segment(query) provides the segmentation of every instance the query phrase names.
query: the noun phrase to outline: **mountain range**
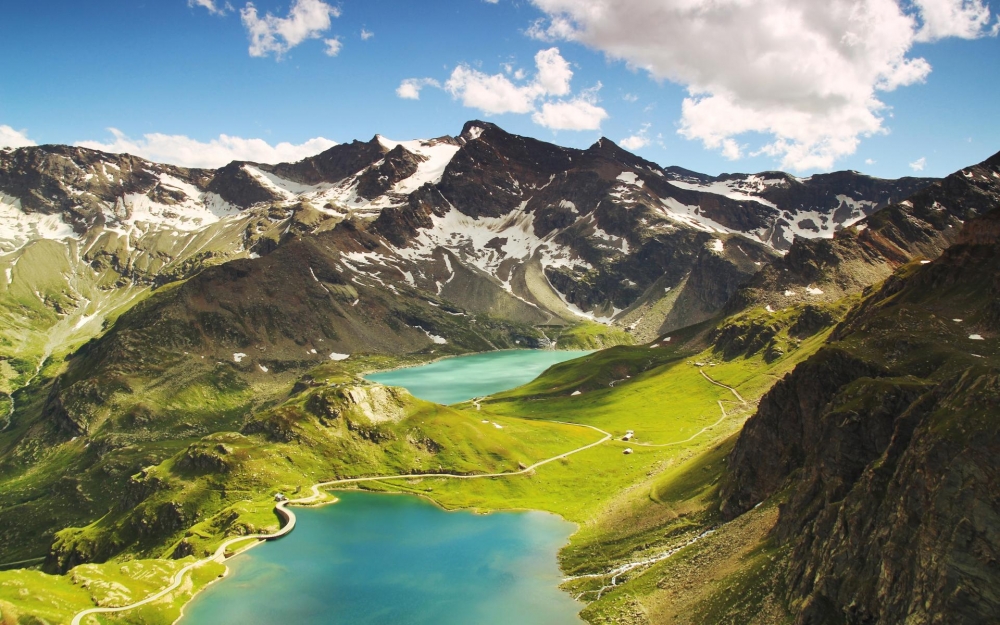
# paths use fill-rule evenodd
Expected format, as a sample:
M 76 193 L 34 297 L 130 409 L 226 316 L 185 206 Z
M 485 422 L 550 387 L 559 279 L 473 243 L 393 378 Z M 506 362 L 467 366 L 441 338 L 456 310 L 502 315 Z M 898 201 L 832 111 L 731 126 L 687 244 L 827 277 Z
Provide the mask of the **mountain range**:
M 801 178 L 780 172 L 711 176 L 651 163 L 604 139 L 581 151 L 507 133 L 494 124 L 470 120 L 456 137 L 399 142 L 380 137 L 340 145 L 293 164 L 232 163 L 216 170 L 189 169 L 76 147 L 44 146 L 0 150 L 0 384 L 6 417 L 0 437 L 0 514 L 0 561 L 41 558 L 52 573 L 128 554 L 185 557 L 201 543 L 191 528 L 214 518 L 211 532 L 231 531 L 247 511 L 218 522 L 224 503 L 203 500 L 194 487 L 208 480 L 223 490 L 235 488 L 237 457 L 260 468 L 275 445 L 298 445 L 306 456 L 288 455 L 289 464 L 336 458 L 339 475 L 389 466 L 408 471 L 404 458 L 438 458 L 453 471 L 476 464 L 467 458 L 453 468 L 440 442 L 459 417 L 448 412 L 433 434 L 345 417 L 363 405 L 410 415 L 428 408 L 365 385 L 333 395 L 317 382 L 320 372 L 350 386 L 362 370 L 460 353 L 517 347 L 614 348 L 552 383 L 552 388 L 585 388 L 596 379 L 620 382 L 658 371 L 668 357 L 779 363 L 741 433 L 727 442 L 725 469 L 716 461 L 708 523 L 738 522 L 768 501 L 782 504 L 769 538 L 782 554 L 773 593 L 802 623 L 987 622 L 1000 605 L 994 596 L 997 502 L 991 462 L 997 431 L 989 409 L 996 397 L 995 334 L 1000 328 L 996 214 L 1000 203 L 1000 155 L 941 179 L 883 180 L 848 171 Z M 483 453 L 482 463 L 510 461 Z M 664 354 L 648 360 L 650 345 Z

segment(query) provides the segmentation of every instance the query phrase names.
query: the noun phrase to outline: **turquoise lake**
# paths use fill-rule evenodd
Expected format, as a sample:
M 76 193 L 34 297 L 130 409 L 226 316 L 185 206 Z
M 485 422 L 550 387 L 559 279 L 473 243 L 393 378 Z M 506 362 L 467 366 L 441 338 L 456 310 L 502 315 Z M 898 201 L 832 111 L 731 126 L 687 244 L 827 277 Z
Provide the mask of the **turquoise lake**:
M 528 383 L 552 365 L 586 355 L 588 351 L 537 350 L 505 350 L 443 359 L 429 364 L 368 375 L 367 379 L 384 385 L 404 387 L 414 396 L 445 405 L 461 402 L 506 390 Z
M 566 543 L 575 526 L 552 515 L 539 512 L 508 512 L 480 515 L 469 512 L 447 512 L 416 496 L 344 492 L 339 503 L 321 508 L 295 508 L 299 521 L 295 531 L 284 538 L 257 547 L 229 562 L 230 576 L 200 593 L 187 608 L 181 625 L 270 625 L 276 623 L 303 625 L 557 625 L 582 623 L 577 615 L 582 606 L 557 588 L 561 579 L 556 560 L 557 550 Z

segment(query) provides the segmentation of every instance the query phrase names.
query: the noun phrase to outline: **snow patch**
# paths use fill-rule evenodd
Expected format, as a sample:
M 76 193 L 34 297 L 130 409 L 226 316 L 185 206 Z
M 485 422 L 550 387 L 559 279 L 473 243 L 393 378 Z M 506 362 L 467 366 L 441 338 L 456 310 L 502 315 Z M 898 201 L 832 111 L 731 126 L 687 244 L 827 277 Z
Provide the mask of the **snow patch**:
M 636 186 L 641 188 L 645 183 L 640 179 L 638 175 L 633 172 L 622 172 L 617 178 L 617 180 L 626 183 L 626 184 Z
M 233 359 L 235 363 L 240 363 L 243 359 L 247 357 L 247 354 L 239 352 L 233 354 Z
M 969 340 L 975 340 L 979 341 L 986 340 L 979 334 L 973 334 L 969 335 Z
M 334 352 L 329 355 L 329 359 L 333 361 L 342 361 L 348 359 L 351 355 L 340 353 Z
M 378 140 L 380 144 L 390 150 L 400 145 L 409 152 L 417 154 L 424 158 L 413 175 L 395 184 L 391 192 L 397 194 L 407 194 L 411 193 L 427 183 L 436 184 L 440 182 L 447 166 L 461 147 L 448 142 L 436 140 L 426 141 L 418 140 L 398 142 L 378 136 Z

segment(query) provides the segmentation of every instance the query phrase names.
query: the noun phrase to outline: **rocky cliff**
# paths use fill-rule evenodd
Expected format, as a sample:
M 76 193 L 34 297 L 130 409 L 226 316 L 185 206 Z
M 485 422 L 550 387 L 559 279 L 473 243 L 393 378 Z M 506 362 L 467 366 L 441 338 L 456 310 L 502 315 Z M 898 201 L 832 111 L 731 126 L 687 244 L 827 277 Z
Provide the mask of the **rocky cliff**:
M 995 208 L 981 218 L 969 220 L 937 261 L 906 265 L 865 298 L 836 329 L 828 346 L 797 368 L 767 394 L 745 428 L 729 458 L 729 478 L 723 489 L 722 511 L 730 519 L 774 495 L 785 498 L 774 537 L 791 550 L 783 576 L 797 623 L 990 623 L 1000 614 L 1000 505 L 995 458 L 1000 449 L 1000 426 L 994 406 L 1000 405 L 1000 352 L 997 348 L 1000 259 L 1000 210 Z

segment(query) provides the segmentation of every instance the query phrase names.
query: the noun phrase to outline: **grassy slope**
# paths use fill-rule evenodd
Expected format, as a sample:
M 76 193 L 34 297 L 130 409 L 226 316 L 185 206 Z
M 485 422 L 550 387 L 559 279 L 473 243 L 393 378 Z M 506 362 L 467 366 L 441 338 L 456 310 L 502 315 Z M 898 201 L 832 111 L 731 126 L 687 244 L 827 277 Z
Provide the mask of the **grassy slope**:
M 103 544 L 132 541 L 128 557 L 168 557 L 182 542 L 196 557 L 209 552 L 228 535 L 278 528 L 270 496 L 276 491 L 295 493 L 317 481 L 348 476 L 435 470 L 458 472 L 510 471 L 594 441 L 595 432 L 548 422 L 563 421 L 594 425 L 620 436 L 627 429 L 635 430 L 637 438 L 628 443 L 616 441 L 539 468 L 531 476 L 471 481 L 448 481 L 434 478 L 376 483 L 370 487 L 426 494 L 445 506 L 490 509 L 530 508 L 553 511 L 582 525 L 561 557 L 569 573 L 594 573 L 645 554 L 655 554 L 713 523 L 714 478 L 721 458 L 748 413 L 727 390 L 708 382 L 693 363 L 705 361 L 713 378 L 737 387 L 751 401 L 820 344 L 822 335 L 806 340 L 780 360 L 767 364 L 760 355 L 726 361 L 711 353 L 691 349 L 711 324 L 702 324 L 652 348 L 621 346 L 554 367 L 533 383 L 484 401 L 480 412 L 468 405 L 450 409 L 407 397 L 403 402 L 406 417 L 397 423 L 370 423 L 349 406 L 335 419 L 318 418 L 313 402 L 317 395 L 328 396 L 331 388 L 354 387 L 357 373 L 397 364 L 384 358 L 324 365 L 311 373 L 312 385 L 254 418 L 292 436 L 288 441 L 272 437 L 267 428 L 256 434 L 221 433 L 160 443 L 158 461 L 132 477 L 137 483 L 156 483 L 157 489 L 136 508 L 112 513 L 89 525 L 60 533 L 59 546 L 64 552 L 99 553 Z M 184 524 L 146 537 L 136 535 L 136 520 L 154 524 L 167 504 L 183 511 Z M 224 444 L 226 471 L 191 469 L 183 457 L 211 450 Z M 587 616 L 622 612 L 615 598 L 630 582 L 588 607 Z M 169 398 L 181 410 L 198 406 L 204 399 L 195 390 Z M 569 584 L 578 593 L 594 589 L 595 583 Z M 719 400 L 731 415 L 713 427 L 721 418 Z M 501 431 L 483 419 L 503 425 Z M 636 453 L 623 455 L 626 446 Z
M 768 363 L 762 351 L 726 359 L 713 350 L 696 351 L 712 322 L 677 334 L 658 347 L 618 347 L 552 367 L 532 383 L 481 402 L 483 414 L 566 421 L 597 426 L 620 436 L 631 428 L 637 437 L 628 443 L 618 440 L 541 468 L 529 477 L 469 483 L 428 480 L 413 485 L 383 484 L 373 488 L 421 493 L 448 507 L 492 509 L 531 508 L 552 511 L 581 525 L 561 555 L 562 566 L 570 576 L 605 572 L 625 563 L 653 556 L 680 545 L 719 524 L 717 489 L 725 458 L 754 403 L 774 383 L 820 347 L 832 328 L 828 327 L 807 338 L 788 334 L 801 308 L 772 313 L 759 309 L 723 323 L 765 321 L 779 330 L 773 340 L 784 348 L 784 355 Z M 589 622 L 717 622 L 729 619 L 733 622 L 783 622 L 786 615 L 771 593 L 775 555 L 765 537 L 777 516 L 775 507 L 764 507 L 683 550 L 671 559 L 618 576 L 617 587 L 604 589 L 611 577 L 590 577 L 567 582 L 566 589 L 591 604 L 582 613 Z M 698 361 L 712 378 L 737 389 L 750 405 L 742 406 L 728 390 L 712 384 L 699 373 Z M 756 589 L 735 599 L 726 593 L 730 583 Z M 730 415 L 719 424 L 721 400 Z M 830 307 L 833 316 L 842 316 L 845 305 Z M 683 605 L 683 619 L 670 610 Z
M 31 570 L 19 570 L 0 573 L 0 612 L 5 623 L 68 623 L 77 612 L 95 605 L 114 607 L 134 602 L 158 591 L 167 585 L 176 572 L 192 560 L 188 558 L 180 560 L 134 560 L 129 562 L 79 566 L 68 576 L 54 576 Z M 179 617 L 182 606 L 200 589 L 223 574 L 226 569 L 221 565 L 213 563 L 198 568 L 178 590 L 149 605 L 132 612 L 92 618 L 91 622 L 108 623 L 142 623 L 148 625 L 167 625 Z

